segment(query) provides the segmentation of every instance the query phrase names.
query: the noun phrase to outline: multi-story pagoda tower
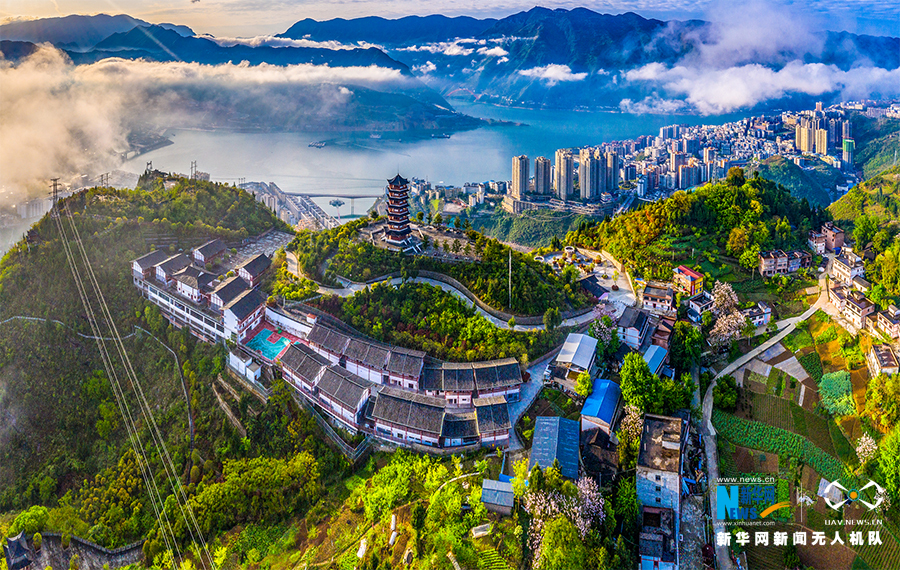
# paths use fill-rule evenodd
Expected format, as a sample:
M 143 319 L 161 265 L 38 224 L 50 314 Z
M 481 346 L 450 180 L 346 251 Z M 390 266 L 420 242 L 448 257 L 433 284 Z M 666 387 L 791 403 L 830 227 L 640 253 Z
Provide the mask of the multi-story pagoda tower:
M 389 244 L 403 248 L 409 245 L 411 231 L 409 223 L 409 208 L 408 204 L 409 186 L 409 181 L 401 177 L 399 173 L 392 179 L 388 180 L 388 185 L 386 189 L 387 199 L 387 210 L 388 220 L 385 232 L 385 239 Z

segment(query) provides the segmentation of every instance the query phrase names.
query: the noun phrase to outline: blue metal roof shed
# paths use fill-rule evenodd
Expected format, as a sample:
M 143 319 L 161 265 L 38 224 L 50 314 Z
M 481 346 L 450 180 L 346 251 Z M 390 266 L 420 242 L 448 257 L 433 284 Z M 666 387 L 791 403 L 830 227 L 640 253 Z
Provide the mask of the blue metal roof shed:
M 659 374 L 662 368 L 662 366 L 669 352 L 663 347 L 656 345 L 651 345 L 644 354 L 643 357 L 647 364 L 652 374 Z
M 590 396 L 586 399 L 580 415 L 596 418 L 605 423 L 611 429 L 617 413 L 621 396 L 621 390 L 618 384 L 610 380 L 598 378 L 594 381 L 593 390 Z
M 550 467 L 555 459 L 559 461 L 560 471 L 563 476 L 570 479 L 577 479 L 579 472 L 579 448 L 580 434 L 579 423 L 573 420 L 557 417 L 537 417 L 535 427 L 534 436 L 529 463 L 529 470 L 535 465 L 539 465 L 543 469 Z

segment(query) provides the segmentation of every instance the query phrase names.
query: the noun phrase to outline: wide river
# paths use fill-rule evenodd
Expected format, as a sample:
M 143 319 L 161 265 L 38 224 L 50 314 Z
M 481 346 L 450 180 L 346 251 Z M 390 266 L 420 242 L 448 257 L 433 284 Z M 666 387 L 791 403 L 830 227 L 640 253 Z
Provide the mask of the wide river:
M 532 160 L 542 155 L 552 159 L 555 149 L 582 146 L 658 133 L 660 127 L 672 124 L 720 124 L 745 117 L 738 114 L 710 117 L 667 115 L 634 115 L 621 113 L 530 110 L 454 101 L 455 109 L 469 115 L 528 124 L 520 127 L 489 126 L 454 134 L 449 138 L 416 138 L 404 133 L 255 133 L 251 134 L 216 131 L 173 130 L 172 145 L 150 152 L 125 163 L 123 170 L 140 173 L 149 160 L 158 170 L 189 173 L 191 160 L 196 160 L 199 171 L 209 172 L 213 180 L 233 183 L 242 177 L 249 181 L 274 182 L 286 192 L 334 193 L 364 196 L 381 195 L 386 179 L 399 172 L 406 177 L 424 178 L 432 182 L 461 186 L 465 182 L 511 179 L 511 157 L 526 153 Z M 372 204 L 373 199 L 361 199 L 355 204 L 357 216 Z M 316 200 L 332 214 L 335 208 L 327 206 L 328 197 Z M 326 141 L 324 148 L 308 147 L 313 141 Z M 342 215 L 350 215 L 349 204 L 340 211 Z

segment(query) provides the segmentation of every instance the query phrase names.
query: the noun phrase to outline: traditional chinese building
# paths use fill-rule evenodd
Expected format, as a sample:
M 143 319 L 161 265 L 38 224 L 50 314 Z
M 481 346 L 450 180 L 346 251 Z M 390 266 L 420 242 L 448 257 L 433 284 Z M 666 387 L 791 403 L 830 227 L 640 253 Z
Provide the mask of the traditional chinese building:
M 385 239 L 389 244 L 403 248 L 409 245 L 411 231 L 409 223 L 409 209 L 408 204 L 409 182 L 398 174 L 392 179 L 388 180 L 387 193 L 387 205 L 388 225 L 385 232 Z

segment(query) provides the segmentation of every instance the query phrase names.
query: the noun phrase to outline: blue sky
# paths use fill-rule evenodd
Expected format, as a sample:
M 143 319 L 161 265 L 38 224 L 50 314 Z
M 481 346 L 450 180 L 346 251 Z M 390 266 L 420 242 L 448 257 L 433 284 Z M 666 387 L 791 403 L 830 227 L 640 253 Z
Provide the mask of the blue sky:
M 125 13 L 156 23 L 169 22 L 187 25 L 199 33 L 232 36 L 251 36 L 283 32 L 294 22 L 308 17 L 320 20 L 338 17 L 349 18 L 370 15 L 397 17 L 405 15 L 442 13 L 449 16 L 500 17 L 528 9 L 535 5 L 532 0 L 217 0 L 0 0 L 0 19 L 46 17 L 74 14 Z M 792 13 L 801 12 L 823 29 L 844 30 L 860 33 L 900 36 L 900 3 L 896 0 L 809 0 L 790 2 L 772 2 L 772 12 L 776 13 L 787 5 Z M 644 16 L 665 19 L 731 19 L 740 22 L 742 2 L 731 0 L 562 0 L 540 4 L 550 8 L 571 8 L 581 6 L 603 13 L 636 12 Z

